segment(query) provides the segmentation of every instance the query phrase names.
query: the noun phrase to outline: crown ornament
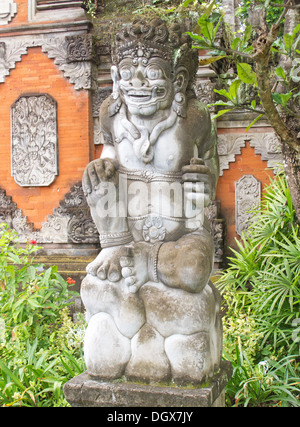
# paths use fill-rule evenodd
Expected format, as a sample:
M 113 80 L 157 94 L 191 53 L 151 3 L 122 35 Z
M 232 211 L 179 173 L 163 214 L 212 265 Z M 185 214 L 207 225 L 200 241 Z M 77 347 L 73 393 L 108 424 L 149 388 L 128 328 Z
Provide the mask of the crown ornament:
M 134 64 L 140 57 L 145 65 L 146 65 L 150 58 L 157 57 L 165 60 L 171 63 L 174 68 L 180 65 L 185 66 L 189 71 L 190 77 L 193 78 L 196 73 L 198 62 L 198 55 L 196 50 L 192 48 L 192 42 L 190 36 L 182 33 L 180 25 L 174 24 L 168 27 L 165 21 L 159 18 L 155 18 L 150 21 L 141 20 L 137 20 L 130 24 L 125 26 L 117 33 L 112 52 L 112 58 L 115 65 L 119 64 L 124 58 L 131 58 Z

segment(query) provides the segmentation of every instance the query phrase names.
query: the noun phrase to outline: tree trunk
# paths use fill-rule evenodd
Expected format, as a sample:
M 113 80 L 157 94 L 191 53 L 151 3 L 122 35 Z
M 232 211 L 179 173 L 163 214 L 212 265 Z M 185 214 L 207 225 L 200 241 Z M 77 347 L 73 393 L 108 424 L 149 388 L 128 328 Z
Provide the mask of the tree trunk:
M 293 204 L 294 209 L 295 209 L 298 220 L 300 223 L 300 167 L 299 156 L 297 152 L 283 142 L 282 145 L 282 151 L 283 155 L 284 167 L 288 185 L 290 192 Z
M 281 142 L 284 161 L 284 166 L 288 184 L 293 204 L 299 222 L 300 220 L 300 142 L 295 131 L 287 127 L 281 118 L 273 101 L 270 83 L 269 72 L 269 55 L 266 51 L 265 55 L 261 54 L 256 63 L 257 82 L 259 90 L 261 102 L 265 111 L 267 118 L 277 134 Z

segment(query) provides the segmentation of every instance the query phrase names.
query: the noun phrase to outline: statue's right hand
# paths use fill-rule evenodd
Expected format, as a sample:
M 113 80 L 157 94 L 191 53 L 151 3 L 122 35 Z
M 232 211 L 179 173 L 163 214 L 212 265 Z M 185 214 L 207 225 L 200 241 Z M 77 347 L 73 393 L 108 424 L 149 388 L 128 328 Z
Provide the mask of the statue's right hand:
M 117 175 L 118 165 L 117 161 L 109 158 L 105 158 L 103 159 L 97 159 L 88 164 L 84 172 L 82 180 L 82 184 L 84 193 L 86 197 L 90 196 L 93 193 L 97 192 L 100 182 L 110 182 L 115 184 L 117 181 Z

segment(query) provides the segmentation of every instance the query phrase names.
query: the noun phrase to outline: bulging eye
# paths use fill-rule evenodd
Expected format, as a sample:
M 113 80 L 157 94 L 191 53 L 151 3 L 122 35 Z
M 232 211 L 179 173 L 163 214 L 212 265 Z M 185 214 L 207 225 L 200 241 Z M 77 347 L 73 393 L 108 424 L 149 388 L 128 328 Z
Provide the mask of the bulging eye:
M 133 75 L 132 70 L 129 68 L 122 68 L 120 71 L 120 75 L 122 79 L 127 81 L 131 79 Z
M 146 72 L 147 78 L 151 79 L 152 80 L 159 79 L 163 77 L 163 74 L 161 69 L 157 67 L 153 66 L 149 66 Z

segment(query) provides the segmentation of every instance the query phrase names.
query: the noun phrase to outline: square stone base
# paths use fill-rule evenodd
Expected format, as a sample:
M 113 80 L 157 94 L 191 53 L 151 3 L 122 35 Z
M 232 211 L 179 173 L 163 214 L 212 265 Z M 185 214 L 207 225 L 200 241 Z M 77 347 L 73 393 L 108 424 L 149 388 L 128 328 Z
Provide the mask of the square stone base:
M 108 382 L 98 381 L 89 377 L 88 373 L 84 373 L 74 378 L 64 385 L 64 392 L 66 400 L 74 407 L 221 407 L 225 406 L 225 393 L 224 389 L 232 374 L 232 368 L 230 363 L 222 361 L 220 372 L 209 381 L 209 385 L 201 388 L 168 387 L 160 386 L 135 384 L 130 382 L 126 383 Z

